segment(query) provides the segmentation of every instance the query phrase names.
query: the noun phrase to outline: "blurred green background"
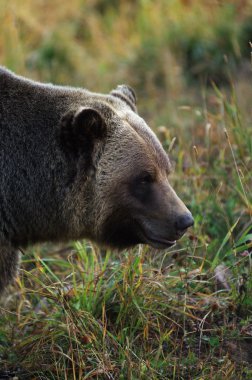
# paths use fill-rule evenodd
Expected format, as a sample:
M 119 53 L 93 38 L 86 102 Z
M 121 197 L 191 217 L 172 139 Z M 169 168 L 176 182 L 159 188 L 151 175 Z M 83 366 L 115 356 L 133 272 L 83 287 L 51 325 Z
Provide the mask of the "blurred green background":
M 222 83 L 228 82 L 228 72 L 241 69 L 245 61 L 249 61 L 250 55 L 249 41 L 252 36 L 252 0 L 232 1 L 162 0 L 117 1 L 111 0 L 74 0 L 70 1 L 28 0 L 0 0 L 0 63 L 20 73 L 37 79 L 66 84 L 85 86 L 93 90 L 107 91 L 119 82 L 130 82 L 140 94 L 149 97 L 155 94 L 169 95 L 179 92 L 185 81 L 199 80 L 203 84 L 212 80 Z

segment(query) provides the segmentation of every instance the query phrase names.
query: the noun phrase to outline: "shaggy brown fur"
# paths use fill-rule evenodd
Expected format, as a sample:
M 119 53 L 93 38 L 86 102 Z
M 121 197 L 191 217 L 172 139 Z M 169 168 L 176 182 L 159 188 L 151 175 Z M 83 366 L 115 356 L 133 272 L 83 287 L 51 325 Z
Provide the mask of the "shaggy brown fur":
M 136 111 L 136 98 L 133 90 L 125 85 L 119 86 L 108 95 L 95 94 L 82 89 L 41 84 L 15 75 L 4 68 L 0 68 L 0 292 L 10 282 L 15 275 L 18 265 L 17 248 L 36 242 L 88 238 L 102 246 L 121 248 L 127 247 L 140 243 L 146 243 L 158 248 L 169 247 L 193 222 L 192 216 L 169 184 L 168 177 L 170 166 L 169 160 L 157 138 Z

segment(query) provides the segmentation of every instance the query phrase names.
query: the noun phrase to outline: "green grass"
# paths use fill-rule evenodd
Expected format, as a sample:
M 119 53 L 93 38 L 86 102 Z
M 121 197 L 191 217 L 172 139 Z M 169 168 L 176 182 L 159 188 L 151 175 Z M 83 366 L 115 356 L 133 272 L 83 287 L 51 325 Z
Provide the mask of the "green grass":
M 138 379 L 165 380 L 252 379 L 252 220 L 252 189 L 251 70 L 247 71 L 246 43 L 249 33 L 250 4 L 219 7 L 195 1 L 158 1 L 120 2 L 74 0 L 69 3 L 60 1 L 38 3 L 28 0 L 20 6 L 18 0 L 0 2 L 0 55 L 2 63 L 22 74 L 45 81 L 83 86 L 95 91 L 108 91 L 122 81 L 137 88 L 139 112 L 156 132 L 170 156 L 174 167 L 170 182 L 192 211 L 196 225 L 176 246 L 167 251 L 158 251 L 142 246 L 126 252 L 101 252 L 87 242 L 73 242 L 68 247 L 45 245 L 31 247 L 24 252 L 20 277 L 0 303 L 0 377 L 15 375 L 20 379 Z M 223 53 L 230 57 L 227 62 L 223 62 Z M 218 84 L 211 82 L 211 76 L 217 79 Z
M 42 258 L 38 253 L 24 257 L 24 268 L 28 267 L 29 271 L 23 270 L 16 294 L 12 295 L 7 307 L 1 307 L 1 339 L 0 353 L 2 360 L 2 367 L 18 373 L 21 378 L 64 379 L 89 379 L 93 378 L 116 379 L 207 379 L 211 377 L 216 379 L 233 378 L 250 378 L 246 354 L 251 331 L 251 322 L 248 312 L 252 310 L 251 294 L 252 284 L 248 279 L 252 269 L 248 254 L 239 258 L 224 269 L 230 272 L 228 280 L 231 288 L 228 290 L 217 285 L 207 251 L 202 256 L 202 246 L 193 245 L 173 251 L 168 255 L 148 251 L 145 247 L 125 253 L 120 260 L 109 252 L 102 256 L 84 243 L 76 243 L 67 256 L 69 260 L 63 260 L 58 253 Z M 247 267 L 247 276 L 242 288 L 238 281 L 244 273 Z M 230 352 L 231 348 L 235 345 L 235 352 Z M 173 259 L 169 258 L 171 254 L 177 255 Z M 243 377 L 247 370 L 249 377 Z

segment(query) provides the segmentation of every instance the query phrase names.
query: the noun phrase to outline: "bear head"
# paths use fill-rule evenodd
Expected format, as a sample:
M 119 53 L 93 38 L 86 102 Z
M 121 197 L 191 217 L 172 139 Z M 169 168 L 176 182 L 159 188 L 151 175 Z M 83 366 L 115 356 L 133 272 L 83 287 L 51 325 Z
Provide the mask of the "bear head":
M 76 237 L 87 237 L 102 246 L 114 247 L 119 249 L 133 246 L 140 243 L 147 244 L 156 248 L 167 248 L 175 243 L 193 223 L 192 215 L 170 185 L 168 178 L 171 169 L 171 165 L 168 157 L 157 137 L 141 117 L 137 114 L 135 93 L 131 88 L 125 85 L 120 85 L 108 95 L 93 94 L 83 105 L 71 110 L 62 118 L 60 126 L 60 139 L 63 150 L 72 160 L 76 166 L 76 177 L 73 182 L 70 194 L 71 204 L 75 204 L 74 216 L 70 223 L 76 224 Z

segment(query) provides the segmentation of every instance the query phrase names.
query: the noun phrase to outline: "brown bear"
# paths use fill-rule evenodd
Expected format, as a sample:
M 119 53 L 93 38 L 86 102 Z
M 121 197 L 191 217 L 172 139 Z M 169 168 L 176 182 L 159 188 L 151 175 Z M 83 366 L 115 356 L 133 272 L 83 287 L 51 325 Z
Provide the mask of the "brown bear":
M 101 246 L 121 249 L 141 243 L 162 249 L 171 246 L 193 223 L 192 215 L 173 190 L 168 181 L 170 166 L 168 157 L 157 138 L 141 117 L 137 113 L 135 92 L 126 85 L 119 86 L 108 95 L 93 93 L 83 89 L 38 83 L 16 75 L 4 68 L 0 68 L 0 292 L 4 289 L 16 274 L 18 263 L 18 248 L 37 242 L 87 238 Z

